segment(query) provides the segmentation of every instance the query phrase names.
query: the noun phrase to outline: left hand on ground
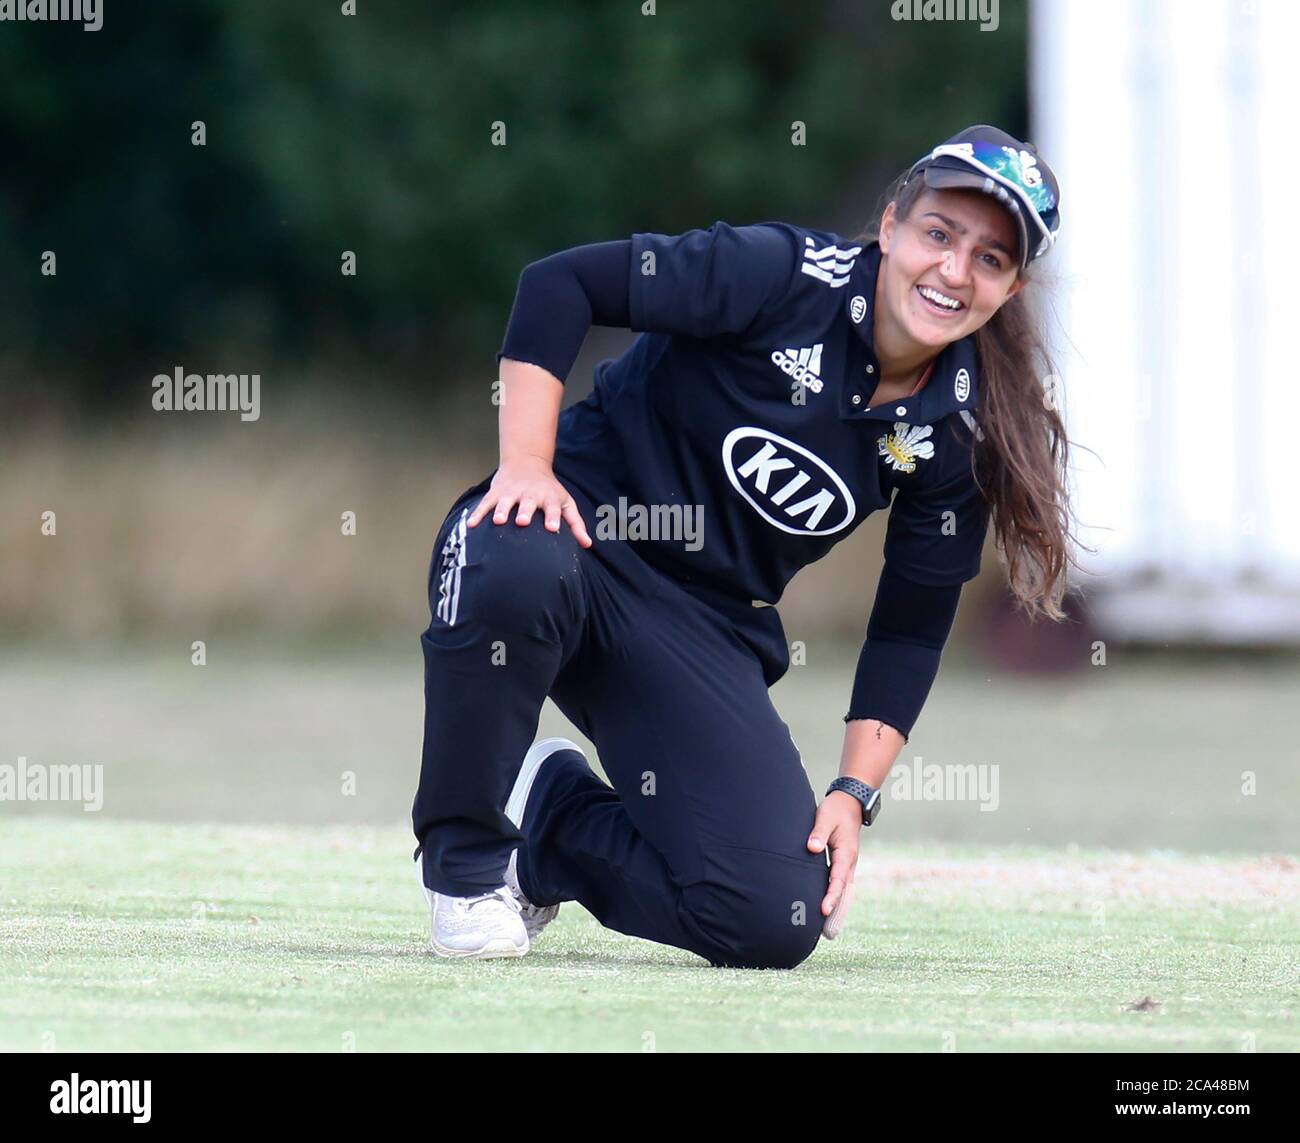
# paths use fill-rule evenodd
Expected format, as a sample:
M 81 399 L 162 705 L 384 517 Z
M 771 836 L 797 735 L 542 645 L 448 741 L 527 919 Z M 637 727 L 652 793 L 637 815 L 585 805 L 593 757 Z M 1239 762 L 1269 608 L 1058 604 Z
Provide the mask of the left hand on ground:
M 822 902 L 823 934 L 827 939 L 835 939 L 843 927 L 845 916 L 852 899 L 863 817 L 861 804 L 852 796 L 841 791 L 828 794 L 819 807 L 807 845 L 810 852 L 821 853 L 829 846 L 831 857 L 828 891 Z

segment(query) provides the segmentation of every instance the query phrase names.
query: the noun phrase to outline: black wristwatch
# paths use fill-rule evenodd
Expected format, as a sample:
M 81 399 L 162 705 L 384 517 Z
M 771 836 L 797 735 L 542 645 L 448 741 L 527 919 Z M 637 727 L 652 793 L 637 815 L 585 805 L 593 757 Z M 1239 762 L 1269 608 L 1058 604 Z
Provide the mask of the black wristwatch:
M 872 787 L 866 783 L 851 777 L 838 777 L 827 789 L 826 794 L 837 791 L 848 793 L 862 804 L 863 826 L 870 826 L 878 815 L 882 799 L 880 790 Z

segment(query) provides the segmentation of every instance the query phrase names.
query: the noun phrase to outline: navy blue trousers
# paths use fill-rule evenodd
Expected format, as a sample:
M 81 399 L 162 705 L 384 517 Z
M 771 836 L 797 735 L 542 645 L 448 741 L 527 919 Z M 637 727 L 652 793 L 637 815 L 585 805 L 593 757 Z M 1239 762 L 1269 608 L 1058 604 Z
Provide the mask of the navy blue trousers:
M 551 534 L 538 513 L 528 527 L 493 524 L 490 514 L 473 529 L 463 523 L 488 486 L 486 481 L 462 494 L 439 530 L 430 571 L 431 622 L 424 635 L 426 710 L 421 776 L 412 814 L 428 888 L 462 897 L 499 887 L 511 852 L 518 846 L 520 887 L 534 905 L 578 901 L 610 929 L 695 952 L 717 966 L 791 968 L 811 954 L 821 932 L 820 903 L 829 885 L 826 857 L 806 851 L 817 802 L 788 728 L 769 701 L 768 686 L 789 666 L 778 616 L 727 616 L 645 562 L 627 543 L 601 539 L 584 551 L 566 524 Z M 504 807 L 548 695 L 595 746 L 610 787 L 574 752 L 563 752 L 544 764 L 530 795 L 523 834 L 505 816 Z M 577 497 L 589 530 L 596 534 L 592 507 Z

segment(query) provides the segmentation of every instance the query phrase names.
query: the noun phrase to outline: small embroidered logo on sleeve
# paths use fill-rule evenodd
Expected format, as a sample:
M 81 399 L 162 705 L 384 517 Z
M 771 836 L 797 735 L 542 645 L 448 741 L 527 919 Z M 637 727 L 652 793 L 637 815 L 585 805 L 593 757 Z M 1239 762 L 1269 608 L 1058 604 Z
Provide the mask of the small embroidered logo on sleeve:
M 934 454 L 934 443 L 927 439 L 933 432 L 933 426 L 911 426 L 902 422 L 895 422 L 892 433 L 879 437 L 878 444 L 879 455 L 892 465 L 895 470 L 910 473 L 915 472 L 918 460 L 931 458 Z

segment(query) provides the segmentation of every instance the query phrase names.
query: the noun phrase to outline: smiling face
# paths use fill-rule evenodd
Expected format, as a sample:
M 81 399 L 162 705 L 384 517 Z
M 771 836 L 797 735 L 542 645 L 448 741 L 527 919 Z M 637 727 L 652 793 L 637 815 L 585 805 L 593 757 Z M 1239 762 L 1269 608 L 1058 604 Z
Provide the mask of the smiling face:
M 903 353 L 926 350 L 932 353 L 976 331 L 1025 284 L 1018 277 L 1018 232 L 1010 213 L 993 198 L 977 190 L 936 190 L 925 188 L 917 198 L 907 219 L 897 217 L 896 204 L 891 201 L 882 218 L 879 238 L 883 259 L 878 283 L 876 321 L 881 339 Z

